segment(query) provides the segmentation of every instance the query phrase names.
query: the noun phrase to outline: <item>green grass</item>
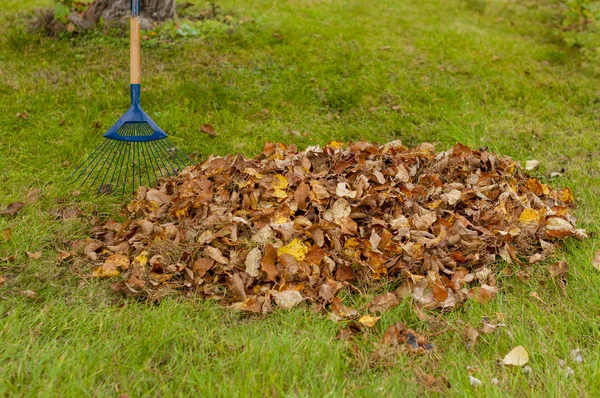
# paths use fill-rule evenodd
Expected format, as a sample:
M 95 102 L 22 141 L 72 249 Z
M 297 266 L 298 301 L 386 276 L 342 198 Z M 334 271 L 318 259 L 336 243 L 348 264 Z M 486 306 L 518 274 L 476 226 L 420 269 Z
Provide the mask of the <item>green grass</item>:
M 7 0 L 0 14 L 0 205 L 23 199 L 30 188 L 42 188 L 45 196 L 14 217 L 0 217 L 0 231 L 11 227 L 13 236 L 5 243 L 0 235 L 0 258 L 15 256 L 15 262 L 0 264 L 0 273 L 7 281 L 0 291 L 0 395 L 5 396 L 271 396 L 407 396 L 437 393 L 422 382 L 425 373 L 447 381 L 446 394 L 454 396 L 598 396 L 600 392 L 600 273 L 590 264 L 599 239 L 569 243 L 556 255 L 570 264 L 566 297 L 547 275 L 544 264 L 533 268 L 531 279 L 522 282 L 514 276 L 500 278 L 501 294 L 487 306 L 472 302 L 431 322 L 419 320 L 406 302 L 383 316 L 368 340 L 359 340 L 355 350 L 335 338 L 341 326 L 306 308 L 272 314 L 265 318 L 247 318 L 215 304 L 173 297 L 156 306 L 117 298 L 108 288 L 109 282 L 90 279 L 88 270 L 55 263 L 56 251 L 72 239 L 88 235 L 92 217 L 111 217 L 119 211 L 120 199 L 71 195 L 75 188 L 64 181 L 75 165 L 101 141 L 101 134 L 128 106 L 127 38 L 95 32 L 79 38 L 55 40 L 28 33 L 23 27 L 32 9 L 50 1 L 22 1 Z M 233 22 L 230 28 L 215 27 L 199 37 L 169 41 L 144 41 L 142 104 L 182 150 L 201 155 L 235 153 L 256 155 L 267 141 L 295 142 L 300 147 L 332 140 L 371 140 L 383 143 L 397 138 L 410 145 L 429 140 L 443 150 L 457 141 L 476 147 L 485 146 L 519 160 L 536 159 L 542 161 L 539 177 L 556 185 L 570 185 L 577 196 L 580 225 L 597 234 L 600 211 L 599 138 L 600 124 L 600 78 L 583 68 L 578 54 L 562 46 L 552 31 L 557 9 L 546 1 L 346 0 L 257 0 L 250 2 L 225 0 L 220 3 Z M 397 321 L 431 335 L 438 349 L 432 356 L 398 355 L 396 365 L 369 359 L 373 341 L 381 337 L 387 325 Z M 475 347 L 467 351 L 462 331 L 467 323 L 477 327 L 483 316 L 495 318 L 502 313 L 506 327 L 480 338 Z M 524 345 L 530 353 L 530 374 L 497 363 L 515 345 Z M 577 347 L 583 351 L 583 364 L 568 363 L 576 373 L 567 379 L 558 363 Z M 62 220 L 55 213 L 64 208 L 80 208 L 82 217 Z M 485 383 L 476 390 L 469 385 L 467 366 L 476 367 L 473 374 Z M 203 123 L 213 124 L 219 136 L 207 137 L 199 131 Z M 36 300 L 23 297 L 18 291 L 30 289 L 40 294 Z M 41 250 L 43 257 L 30 261 L 24 252 Z M 549 180 L 549 172 L 562 170 L 564 176 Z M 305 138 L 287 134 L 291 130 L 308 133 Z M 544 303 L 528 295 L 536 290 Z M 30 116 L 25 120 L 15 115 L 25 112 Z

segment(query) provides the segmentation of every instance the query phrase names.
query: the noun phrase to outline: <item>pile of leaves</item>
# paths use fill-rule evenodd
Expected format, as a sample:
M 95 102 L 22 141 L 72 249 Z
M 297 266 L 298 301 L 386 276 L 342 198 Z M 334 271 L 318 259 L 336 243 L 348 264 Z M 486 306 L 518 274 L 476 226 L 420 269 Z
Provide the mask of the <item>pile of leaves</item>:
M 315 146 L 299 152 L 295 146 L 267 143 L 259 156 L 249 160 L 240 155 L 213 156 L 173 177 L 163 180 L 157 189 L 141 188 L 125 210 L 127 222 L 109 221 L 95 227 L 92 238 L 75 243 L 94 266 L 93 276 L 119 278 L 111 287 L 127 295 L 155 299 L 177 289 L 193 296 L 219 300 L 249 313 L 267 313 L 275 307 L 290 308 L 306 300 L 323 309 L 326 305 L 340 319 L 359 318 L 359 312 L 343 305 L 338 295 L 344 289 L 358 290 L 385 284 L 399 288 L 377 298 L 369 306 L 369 312 L 375 315 L 398 304 L 400 296 L 411 295 L 420 308 L 450 309 L 472 298 L 485 303 L 497 293 L 495 263 L 502 260 L 518 267 L 537 263 L 550 254 L 559 240 L 569 237 L 585 238 L 585 230 L 576 229 L 574 217 L 570 213 L 574 198 L 568 187 L 558 191 L 530 176 L 511 158 L 457 144 L 447 151 L 439 152 L 428 142 L 409 149 L 398 141 L 382 145 L 363 142 L 344 144 L 335 141 L 322 148 Z M 368 314 L 359 320 L 368 327 L 378 319 Z

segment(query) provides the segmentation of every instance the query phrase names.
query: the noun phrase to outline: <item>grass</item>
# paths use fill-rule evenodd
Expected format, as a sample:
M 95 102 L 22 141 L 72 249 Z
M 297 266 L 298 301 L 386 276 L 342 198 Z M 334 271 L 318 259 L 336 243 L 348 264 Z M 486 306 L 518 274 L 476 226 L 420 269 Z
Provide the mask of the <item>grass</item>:
M 108 288 L 108 282 L 90 279 L 89 271 L 55 263 L 56 249 L 89 233 L 91 217 L 112 217 L 123 203 L 117 198 L 76 197 L 65 179 L 82 157 L 101 142 L 101 133 L 128 107 L 127 39 L 116 34 L 91 33 L 83 37 L 56 40 L 28 33 L 24 26 L 33 8 L 49 4 L 46 0 L 7 2 L 0 14 L 0 205 L 23 199 L 31 188 L 43 188 L 44 197 L 13 217 L 0 217 L 0 231 L 12 229 L 9 241 L 0 240 L 0 259 L 12 255 L 17 260 L 0 264 L 6 282 L 0 289 L 0 395 L 5 396 L 282 396 L 406 396 L 439 394 L 424 382 L 424 374 L 434 375 L 450 396 L 597 396 L 600 392 L 600 273 L 590 264 L 599 239 L 567 243 L 557 256 L 570 264 L 566 296 L 544 270 L 550 261 L 534 268 L 528 281 L 508 276 L 501 278 L 501 294 L 488 306 L 471 302 L 456 311 L 434 317 L 432 323 L 418 319 L 407 301 L 382 317 L 371 340 L 381 337 L 387 325 L 399 321 L 431 335 L 439 349 L 431 356 L 397 355 L 395 365 L 369 358 L 372 342 L 362 340 L 353 348 L 335 338 L 341 326 L 305 308 L 275 313 L 265 318 L 247 318 L 215 304 L 172 297 L 155 306 L 117 298 Z M 579 224 L 594 233 L 598 232 L 600 177 L 598 170 L 600 118 L 600 77 L 582 67 L 579 55 L 562 45 L 552 33 L 557 8 L 547 1 L 400 1 L 256 0 L 252 2 L 225 0 L 218 3 L 233 22 L 229 27 L 215 25 L 197 37 L 174 40 L 152 39 L 144 42 L 142 104 L 182 150 L 204 157 L 237 152 L 254 156 L 266 141 L 281 141 L 302 147 L 335 139 L 386 142 L 397 138 L 410 145 L 429 140 L 443 150 L 457 141 L 476 147 L 486 146 L 520 160 L 540 159 L 539 177 L 556 185 L 569 185 L 577 195 Z M 467 324 L 477 327 L 484 315 L 494 319 L 500 315 L 507 326 L 492 334 L 482 336 L 473 348 L 467 350 L 462 332 Z M 530 353 L 531 374 L 499 365 L 499 360 L 515 345 L 524 345 Z M 568 361 L 570 350 L 581 347 L 585 362 L 579 365 Z M 202 123 L 214 124 L 218 137 L 207 137 L 199 131 Z M 81 217 L 63 219 L 56 214 L 65 209 L 80 209 Z M 485 383 L 476 390 L 468 384 L 468 372 Z M 575 373 L 567 378 L 558 360 L 565 359 Z M 29 259 L 25 252 L 42 251 L 40 260 Z M 30 289 L 39 295 L 35 300 L 18 293 Z M 562 177 L 549 179 L 551 171 L 562 171 Z M 290 130 L 307 133 L 305 137 L 289 134 Z M 537 291 L 543 303 L 528 295 Z

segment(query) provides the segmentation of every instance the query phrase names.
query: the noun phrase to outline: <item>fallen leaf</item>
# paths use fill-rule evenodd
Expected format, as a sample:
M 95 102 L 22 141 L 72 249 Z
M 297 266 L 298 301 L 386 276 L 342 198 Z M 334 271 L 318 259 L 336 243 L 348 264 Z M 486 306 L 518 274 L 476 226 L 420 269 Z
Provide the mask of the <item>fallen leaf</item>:
M 348 189 L 347 184 L 346 182 L 341 182 L 337 184 L 336 193 L 337 196 L 341 197 L 356 198 L 357 192 L 352 190 Z
M 593 267 L 600 271 L 600 251 L 597 251 L 594 255 L 592 262 Z
M 479 335 L 479 333 L 476 329 L 469 325 L 467 325 L 467 326 L 465 329 L 465 336 L 471 341 L 475 343 Z
M 38 293 L 34 291 L 30 290 L 22 290 L 18 292 L 20 293 L 19 294 L 27 298 L 34 299 L 38 297 Z
M 204 249 L 204 253 L 206 256 L 211 258 L 217 262 L 225 265 L 229 263 L 229 260 L 225 257 L 222 254 L 221 250 L 217 248 L 210 246 L 206 246 Z
M 558 238 L 563 237 L 570 236 L 574 233 L 574 229 L 572 225 L 567 221 L 561 218 L 557 217 L 552 217 L 547 220 L 547 224 L 545 230 L 546 234 L 551 237 L 556 237 Z
M 22 210 L 25 205 L 23 202 L 13 202 L 8 205 L 4 210 L 0 211 L 0 215 L 6 215 L 13 216 Z
M 529 296 L 534 298 L 541 302 L 541 303 L 546 304 L 545 302 L 539 295 L 536 291 L 532 291 L 529 295 Z
M 551 277 L 555 277 L 559 275 L 565 274 L 569 271 L 569 267 L 567 263 L 564 261 L 558 261 L 551 265 L 549 269 L 549 273 Z
M 261 269 L 266 275 L 268 280 L 275 282 L 278 275 L 279 271 L 275 263 L 277 259 L 277 250 L 270 244 L 265 247 L 265 254 L 261 261 Z
M 280 247 L 277 251 L 277 255 L 280 256 L 284 254 L 288 254 L 294 257 L 297 261 L 303 261 L 308 251 L 308 247 L 302 243 L 299 239 L 294 239 L 287 245 Z
M 42 255 L 43 254 L 39 251 L 35 252 L 31 252 L 27 251 L 26 253 L 29 258 L 32 259 L 40 259 Z
M 516 346 L 503 358 L 503 362 L 505 365 L 522 366 L 529 362 L 529 358 L 528 353 L 526 349 L 522 346 Z
M 538 160 L 527 160 L 526 163 L 525 170 L 530 171 L 537 169 L 539 167 L 540 163 Z
M 2 232 L 2 237 L 5 242 L 7 242 L 11 239 L 12 233 L 12 229 L 10 228 L 5 228 Z
M 43 191 L 39 188 L 33 188 L 28 192 L 26 196 L 27 202 L 31 204 L 37 202 L 39 199 L 42 192 Z
M 260 274 L 259 270 L 262 258 L 263 257 L 260 248 L 256 247 L 256 248 L 252 249 L 248 255 L 245 262 L 246 268 L 246 273 L 252 277 L 256 277 Z
M 85 255 L 91 260 L 95 261 L 98 257 L 96 251 L 100 249 L 103 245 L 101 242 L 93 241 L 85 245 L 83 250 Z
M 399 301 L 397 297 L 394 293 L 389 292 L 382 295 L 378 296 L 367 306 L 369 311 L 374 314 L 377 313 L 383 313 L 388 311 L 395 306 L 399 305 Z
M 122 255 L 116 254 L 108 257 L 102 265 L 95 270 L 92 274 L 92 276 L 97 277 L 112 277 L 120 275 L 120 270 L 125 270 L 129 268 L 130 262 L 129 257 Z M 140 260 L 138 257 L 138 263 Z
M 286 290 L 281 292 L 277 292 L 273 294 L 275 301 L 279 308 L 286 309 L 290 309 L 302 302 L 303 300 L 301 293 L 295 290 Z
M 368 315 L 363 315 L 359 320 L 360 323 L 370 328 L 374 326 L 381 317 L 379 317 Z
M 201 128 L 201 132 L 211 136 L 215 136 L 216 134 L 212 125 L 208 124 L 202 124 Z

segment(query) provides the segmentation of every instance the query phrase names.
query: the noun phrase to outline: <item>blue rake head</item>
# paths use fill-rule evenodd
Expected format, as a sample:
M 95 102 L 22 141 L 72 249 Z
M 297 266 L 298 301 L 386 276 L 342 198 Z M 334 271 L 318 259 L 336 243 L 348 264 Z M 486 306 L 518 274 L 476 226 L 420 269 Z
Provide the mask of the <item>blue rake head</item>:
M 136 187 L 146 184 L 151 187 L 156 184 L 160 178 L 177 173 L 192 163 L 191 159 L 184 154 L 171 144 L 167 135 L 140 107 L 140 84 L 131 84 L 131 105 L 128 110 L 103 136 L 108 139 L 96 149 L 70 177 L 75 181 L 82 179 L 80 188 L 87 183 L 93 186 L 98 183 L 98 192 L 106 194 L 120 192 L 123 196 L 127 190 L 127 186 L 131 185 L 131 194 L 135 193 Z
M 127 112 L 104 134 L 105 138 L 121 141 L 132 142 L 147 142 L 166 138 L 167 134 L 143 111 L 140 105 L 140 84 L 130 84 L 131 100 L 131 105 Z

